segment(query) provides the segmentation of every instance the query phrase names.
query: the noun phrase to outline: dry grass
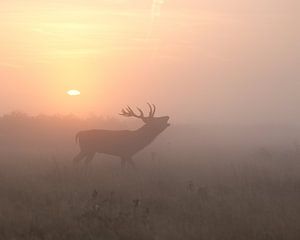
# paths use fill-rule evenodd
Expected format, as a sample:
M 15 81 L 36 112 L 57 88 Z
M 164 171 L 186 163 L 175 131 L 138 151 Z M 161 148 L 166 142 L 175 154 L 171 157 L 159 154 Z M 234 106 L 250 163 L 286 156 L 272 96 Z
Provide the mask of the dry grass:
M 294 153 L 280 154 L 265 154 L 260 153 L 234 157 L 224 154 L 202 156 L 184 154 L 173 156 L 157 152 L 156 156 L 141 155 L 136 158 L 139 166 L 137 171 L 130 169 L 122 170 L 118 161 L 103 157 L 95 159 L 91 172 L 87 175 L 73 166 L 68 159 L 59 154 L 54 158 L 39 158 L 32 156 L 1 156 L 0 175 L 0 239 L 9 240 L 68 240 L 97 240 L 101 239 L 110 240 L 141 240 L 145 239 L 154 240 L 198 239 L 213 240 L 243 240 L 300 239 L 300 156 Z

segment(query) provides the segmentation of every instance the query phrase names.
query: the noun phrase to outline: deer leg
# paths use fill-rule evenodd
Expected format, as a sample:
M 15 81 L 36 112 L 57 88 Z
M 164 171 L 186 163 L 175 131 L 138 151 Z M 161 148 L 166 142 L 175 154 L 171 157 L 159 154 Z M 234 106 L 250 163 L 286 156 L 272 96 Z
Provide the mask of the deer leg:
M 85 164 L 88 165 L 89 165 L 89 164 L 92 160 L 94 157 L 96 153 L 94 151 L 93 153 L 89 153 L 86 158 L 85 160 Z
M 123 170 L 126 166 L 126 159 L 122 158 L 121 161 L 121 166 Z
M 136 169 L 136 166 L 131 157 L 129 158 L 127 159 L 129 160 L 127 160 L 129 164 L 130 164 L 133 169 Z
M 94 152 L 90 153 L 88 153 L 86 157 L 84 162 L 85 164 L 83 172 L 85 176 L 87 176 L 91 174 L 91 169 L 92 171 L 90 164 L 96 153 Z
M 135 169 L 136 168 L 134 163 L 131 157 L 122 157 L 122 162 L 121 162 L 123 169 L 126 165 L 127 162 L 131 167 Z
M 80 162 L 83 158 L 87 156 L 87 153 L 82 151 L 79 153 L 79 154 L 74 157 L 73 162 L 76 163 Z

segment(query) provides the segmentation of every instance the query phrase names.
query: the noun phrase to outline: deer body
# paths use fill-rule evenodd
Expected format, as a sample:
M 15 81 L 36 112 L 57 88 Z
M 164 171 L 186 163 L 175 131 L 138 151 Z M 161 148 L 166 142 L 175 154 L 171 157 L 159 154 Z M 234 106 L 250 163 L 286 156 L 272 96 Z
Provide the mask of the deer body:
M 77 162 L 86 157 L 86 163 L 89 163 L 93 158 L 96 153 L 102 153 L 120 157 L 122 160 L 122 164 L 129 163 L 133 165 L 132 158 L 135 154 L 143 149 L 147 146 L 163 131 L 169 126 L 168 121 L 170 117 L 164 117 L 154 118 L 155 106 L 153 111 L 150 105 L 150 113 L 147 119 L 139 108 L 141 115 L 137 116 L 129 106 L 126 112 L 124 109 L 121 115 L 128 117 L 135 117 L 140 118 L 146 123 L 141 128 L 132 131 L 128 130 L 106 130 L 96 129 L 79 132 L 76 136 L 76 142 L 79 142 L 80 152 L 73 160 Z

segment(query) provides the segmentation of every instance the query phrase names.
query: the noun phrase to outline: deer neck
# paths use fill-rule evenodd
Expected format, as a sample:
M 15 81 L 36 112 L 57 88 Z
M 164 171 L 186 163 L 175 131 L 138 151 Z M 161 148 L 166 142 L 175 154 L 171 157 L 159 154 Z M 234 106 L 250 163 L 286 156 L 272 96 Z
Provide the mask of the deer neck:
M 142 139 L 146 141 L 146 142 L 150 142 L 154 140 L 160 133 L 160 131 L 157 131 L 149 126 L 149 125 L 146 124 L 137 130 L 136 131 L 138 137 L 142 140 Z

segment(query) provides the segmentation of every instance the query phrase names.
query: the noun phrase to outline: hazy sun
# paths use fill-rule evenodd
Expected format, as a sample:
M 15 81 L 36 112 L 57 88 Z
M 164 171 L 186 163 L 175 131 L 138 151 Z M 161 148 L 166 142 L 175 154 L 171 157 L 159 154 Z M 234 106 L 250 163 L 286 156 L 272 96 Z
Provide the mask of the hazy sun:
M 81 94 L 79 90 L 76 90 L 75 89 L 67 91 L 67 94 L 71 96 L 77 96 Z

